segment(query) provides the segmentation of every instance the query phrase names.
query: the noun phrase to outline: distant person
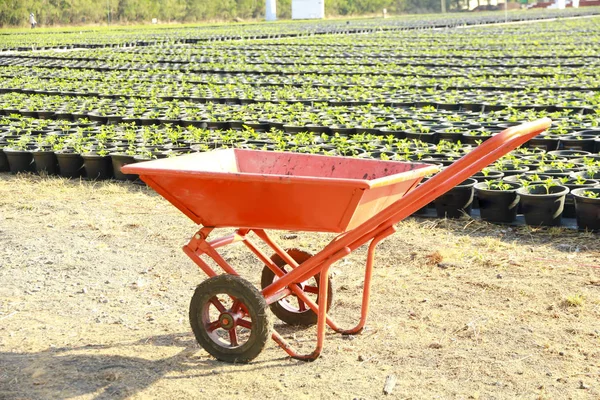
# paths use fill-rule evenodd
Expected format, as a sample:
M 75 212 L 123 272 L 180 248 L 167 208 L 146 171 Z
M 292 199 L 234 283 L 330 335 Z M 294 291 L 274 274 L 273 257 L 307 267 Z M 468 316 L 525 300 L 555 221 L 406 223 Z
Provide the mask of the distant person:
M 30 17 L 29 18 L 31 26 L 31 28 L 35 28 L 37 24 L 36 20 L 35 19 L 34 13 L 30 13 Z

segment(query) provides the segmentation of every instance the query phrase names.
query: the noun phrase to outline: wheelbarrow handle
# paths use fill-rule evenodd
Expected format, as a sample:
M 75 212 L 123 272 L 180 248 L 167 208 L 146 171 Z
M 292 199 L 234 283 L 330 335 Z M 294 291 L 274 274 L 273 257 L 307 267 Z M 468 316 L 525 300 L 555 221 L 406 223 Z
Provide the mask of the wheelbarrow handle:
M 409 193 L 383 212 L 393 214 L 390 218 L 390 225 L 395 224 L 431 202 L 465 180 L 532 138 L 545 131 L 549 128 L 552 122 L 548 117 L 506 129 L 485 141 L 470 152 Z M 385 215 L 376 215 L 371 222 L 385 221 Z
M 353 250 L 426 205 L 476 173 L 535 136 L 543 132 L 549 128 L 552 122 L 548 117 L 509 128 L 495 135 L 418 187 L 411 191 L 384 210 L 355 228 L 341 235 L 335 239 L 321 251 L 302 264 L 303 268 L 292 271 L 275 282 L 264 291 L 265 296 L 271 294 L 293 282 L 300 282 L 317 273 L 321 264 L 333 254 L 345 248 Z
M 552 122 L 550 118 L 545 118 L 511 127 L 493 136 L 459 159 L 427 181 L 410 192 L 384 210 L 347 233 L 334 244 L 338 246 L 346 246 L 370 232 L 376 233 L 389 227 L 404 219 L 431 202 L 465 180 L 532 138 L 548 129 Z

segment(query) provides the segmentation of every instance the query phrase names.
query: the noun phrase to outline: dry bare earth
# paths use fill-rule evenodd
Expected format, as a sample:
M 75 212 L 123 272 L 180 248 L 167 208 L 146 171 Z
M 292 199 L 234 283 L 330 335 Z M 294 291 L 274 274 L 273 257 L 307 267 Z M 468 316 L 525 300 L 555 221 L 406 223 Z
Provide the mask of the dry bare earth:
M 400 224 L 398 233 L 380 245 L 373 284 L 372 305 L 366 332 L 350 339 L 329 332 L 323 357 L 312 364 L 291 360 L 273 343 L 250 365 L 229 365 L 214 360 L 195 344 L 187 319 L 188 306 L 194 287 L 205 278 L 179 248 L 197 228 L 166 201 L 145 188 L 131 184 L 95 183 L 0 174 L 0 399 L 235 398 L 343 398 L 382 399 L 385 378 L 394 374 L 398 379 L 390 398 L 504 398 L 597 399 L 600 395 L 600 247 L 598 235 L 561 230 L 537 230 L 493 226 L 466 219 L 459 221 L 410 220 Z M 359 316 L 365 248 L 334 266 L 336 290 L 334 316 L 348 325 Z M 224 248 L 224 256 L 248 278 L 257 283 L 261 266 L 240 246 Z M 329 235 L 305 234 L 285 240 L 282 233 L 274 233 L 285 246 L 317 251 L 328 241 Z M 309 353 L 313 348 L 314 329 L 300 331 L 277 325 L 295 345 Z

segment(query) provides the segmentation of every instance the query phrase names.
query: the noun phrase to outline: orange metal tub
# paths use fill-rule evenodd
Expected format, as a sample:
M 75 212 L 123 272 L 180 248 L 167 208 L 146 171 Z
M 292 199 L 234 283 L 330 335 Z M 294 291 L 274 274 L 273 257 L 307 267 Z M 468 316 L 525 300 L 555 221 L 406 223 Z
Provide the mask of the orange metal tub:
M 196 223 L 204 226 L 219 227 L 237 227 L 330 232 L 344 232 L 357 226 L 401 198 L 420 181 L 423 176 L 436 172 L 439 167 L 427 164 L 277 152 L 233 149 L 215 151 L 128 165 L 121 169 L 125 174 L 139 174 L 142 180 L 172 203 Z

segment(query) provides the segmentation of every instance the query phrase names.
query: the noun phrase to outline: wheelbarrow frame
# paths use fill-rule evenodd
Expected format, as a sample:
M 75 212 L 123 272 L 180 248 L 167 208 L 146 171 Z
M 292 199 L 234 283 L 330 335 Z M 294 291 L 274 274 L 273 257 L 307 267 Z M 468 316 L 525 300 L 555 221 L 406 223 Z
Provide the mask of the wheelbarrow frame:
M 301 354 L 286 341 L 274 329 L 271 337 L 291 357 L 303 360 L 314 360 L 318 358 L 323 348 L 326 326 L 341 334 L 355 334 L 361 332 L 365 325 L 369 308 L 372 272 L 376 246 L 384 239 L 396 231 L 395 224 L 404 219 L 501 157 L 547 129 L 551 123 L 550 119 L 545 118 L 510 128 L 495 135 L 421 185 L 415 188 L 394 203 L 356 227 L 337 236 L 325 247 L 300 265 L 262 229 L 239 228 L 231 235 L 211 240 L 207 240 L 214 227 L 202 227 L 182 249 L 207 276 L 214 277 L 219 274 L 200 257 L 204 254 L 211 258 L 228 274 L 239 275 L 235 270 L 216 250 L 222 247 L 240 241 L 279 278 L 261 291 L 268 305 L 274 303 L 290 295 L 295 295 L 317 314 L 317 334 L 315 350 L 308 354 Z M 368 242 L 370 242 L 367 253 L 360 319 L 356 325 L 349 329 L 343 329 L 329 316 L 327 310 L 329 282 L 329 270 L 332 264 L 346 256 Z M 254 244 L 248 236 L 252 232 L 293 269 L 289 272 L 285 272 Z M 320 306 L 309 298 L 298 284 L 316 276 L 319 273 L 318 299 Z M 181 209 L 172 195 L 157 188 L 160 194 Z M 149 185 L 157 189 L 149 176 L 141 176 Z

